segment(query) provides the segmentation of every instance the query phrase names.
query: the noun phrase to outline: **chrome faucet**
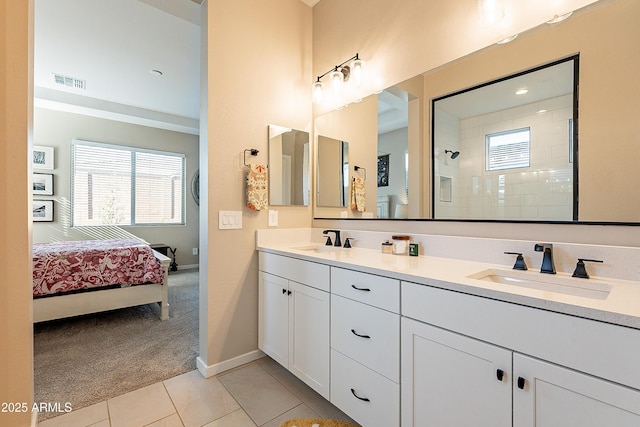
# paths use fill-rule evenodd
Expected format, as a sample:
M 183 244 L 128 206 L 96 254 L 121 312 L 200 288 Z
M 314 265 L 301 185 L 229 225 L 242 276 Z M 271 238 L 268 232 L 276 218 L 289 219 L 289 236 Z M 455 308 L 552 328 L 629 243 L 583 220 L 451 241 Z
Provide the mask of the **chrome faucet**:
M 336 233 L 335 234 L 335 244 L 334 242 L 333 245 L 338 247 L 342 246 L 340 235 L 340 231 L 338 230 L 324 230 L 322 234 L 326 235 L 330 232 Z M 327 240 L 325 244 L 325 245 L 329 246 L 332 245 L 332 242 L 330 236 L 327 236 Z
M 543 259 L 540 271 L 542 273 L 552 274 L 556 274 L 553 256 L 553 245 L 549 243 L 538 243 L 540 244 L 535 244 L 534 249 L 537 252 L 543 252 Z

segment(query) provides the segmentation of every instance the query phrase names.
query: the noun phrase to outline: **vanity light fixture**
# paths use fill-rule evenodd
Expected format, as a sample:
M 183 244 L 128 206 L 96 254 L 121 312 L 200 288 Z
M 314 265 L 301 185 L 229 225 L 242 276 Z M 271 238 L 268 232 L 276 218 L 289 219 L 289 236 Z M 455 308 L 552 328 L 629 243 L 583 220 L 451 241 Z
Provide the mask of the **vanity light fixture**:
M 324 96 L 324 84 L 321 79 L 328 75 L 332 87 L 336 92 L 340 92 L 346 83 L 352 80 L 356 87 L 360 85 L 363 77 L 364 61 L 359 58 L 359 54 L 357 52 L 356 55 L 350 58 L 321 75 L 317 76 L 317 80 L 312 84 L 312 100 L 314 104 L 321 104 Z
M 565 20 L 571 16 L 573 12 L 572 11 L 561 15 L 556 15 L 550 20 L 545 23 L 549 24 L 555 24 L 561 22 Z
M 504 16 L 504 8 L 502 0 L 478 0 L 478 10 L 481 22 L 486 25 L 492 25 L 498 23 Z

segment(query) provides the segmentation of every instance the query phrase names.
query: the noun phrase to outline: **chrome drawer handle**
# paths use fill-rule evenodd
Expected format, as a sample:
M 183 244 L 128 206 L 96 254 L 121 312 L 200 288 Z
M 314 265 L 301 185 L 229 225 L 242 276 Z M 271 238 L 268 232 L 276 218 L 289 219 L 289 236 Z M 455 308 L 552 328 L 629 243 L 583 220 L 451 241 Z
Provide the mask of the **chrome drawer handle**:
M 351 287 L 356 290 L 368 292 L 372 291 L 371 290 L 367 288 L 360 288 L 352 284 Z
M 359 397 L 355 392 L 356 391 L 352 388 L 350 389 L 354 397 L 356 397 L 358 399 L 366 402 L 370 402 L 370 399 L 366 398 Z
M 371 337 L 368 335 L 363 335 L 359 334 L 353 329 L 351 329 L 351 332 L 355 335 L 362 338 L 370 339 Z

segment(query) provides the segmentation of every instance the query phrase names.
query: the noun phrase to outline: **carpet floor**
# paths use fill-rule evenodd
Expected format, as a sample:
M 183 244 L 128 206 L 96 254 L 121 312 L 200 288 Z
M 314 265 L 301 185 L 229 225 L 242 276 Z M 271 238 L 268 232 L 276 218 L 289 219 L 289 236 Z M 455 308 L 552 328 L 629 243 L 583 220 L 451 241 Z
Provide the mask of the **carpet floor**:
M 198 270 L 185 270 L 169 274 L 169 289 L 170 319 L 161 322 L 155 309 L 147 305 L 41 323 L 34 325 L 34 374 L 36 402 L 69 402 L 75 410 L 140 388 L 195 369 L 198 349 Z

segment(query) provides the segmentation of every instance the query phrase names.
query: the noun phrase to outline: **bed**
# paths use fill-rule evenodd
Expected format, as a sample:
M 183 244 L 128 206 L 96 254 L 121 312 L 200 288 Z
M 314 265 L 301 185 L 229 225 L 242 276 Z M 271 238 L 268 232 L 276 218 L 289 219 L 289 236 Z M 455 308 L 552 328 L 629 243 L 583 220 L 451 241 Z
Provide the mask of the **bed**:
M 167 281 L 170 259 L 154 250 L 148 245 L 136 239 L 112 239 L 106 240 L 68 241 L 48 243 L 33 243 L 33 314 L 34 322 L 38 322 L 145 304 L 159 303 L 159 319 L 166 320 L 169 316 L 168 293 Z

